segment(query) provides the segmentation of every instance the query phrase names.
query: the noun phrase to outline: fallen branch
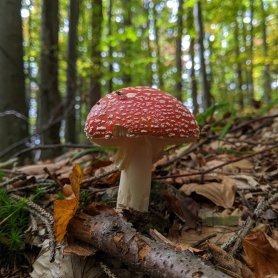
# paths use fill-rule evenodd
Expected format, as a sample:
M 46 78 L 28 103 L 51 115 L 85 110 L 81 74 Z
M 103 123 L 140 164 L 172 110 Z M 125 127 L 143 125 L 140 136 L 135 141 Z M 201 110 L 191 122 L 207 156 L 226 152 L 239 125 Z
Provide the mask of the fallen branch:
M 278 193 L 276 193 L 269 199 L 268 200 L 264 199 L 260 201 L 256 208 L 252 217 L 249 216 L 240 230 L 225 243 L 222 245 L 222 249 L 226 250 L 226 251 L 230 249 L 231 248 L 231 250 L 228 254 L 234 255 L 238 252 L 241 247 L 243 238 L 249 233 L 256 224 L 259 219 L 270 206 L 274 203 L 278 201 Z M 231 246 L 233 245 L 232 249 L 231 247 Z
M 116 257 L 128 265 L 141 271 L 152 277 L 173 277 L 177 278 L 196 277 L 193 275 L 203 274 L 207 277 L 230 277 L 211 266 L 207 264 L 199 258 L 188 252 L 178 252 L 164 244 L 152 240 L 139 234 L 132 228 L 130 223 L 126 222 L 123 218 L 117 215 L 108 215 L 104 213 L 93 217 L 87 215 L 83 215 L 76 217 L 70 222 L 69 229 L 69 235 L 90 244 L 96 248 L 105 252 L 112 256 Z

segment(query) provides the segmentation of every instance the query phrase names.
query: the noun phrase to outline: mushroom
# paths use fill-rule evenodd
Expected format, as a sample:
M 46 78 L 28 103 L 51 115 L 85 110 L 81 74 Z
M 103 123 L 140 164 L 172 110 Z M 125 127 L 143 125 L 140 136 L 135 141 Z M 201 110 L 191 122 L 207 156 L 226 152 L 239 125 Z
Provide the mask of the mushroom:
M 114 159 L 114 161 L 121 171 L 121 175 L 117 201 L 117 208 L 131 208 L 138 211 L 144 212 L 148 211 L 151 184 L 152 164 L 159 159 L 165 146 L 170 145 L 194 141 L 198 139 L 199 135 L 199 127 L 190 111 L 179 101 L 169 94 L 157 89 L 142 86 L 124 88 L 113 92 L 100 99 L 97 104 L 93 106 L 87 117 L 85 128 L 85 132 L 88 138 L 99 145 L 106 146 L 118 146 L 118 151 Z

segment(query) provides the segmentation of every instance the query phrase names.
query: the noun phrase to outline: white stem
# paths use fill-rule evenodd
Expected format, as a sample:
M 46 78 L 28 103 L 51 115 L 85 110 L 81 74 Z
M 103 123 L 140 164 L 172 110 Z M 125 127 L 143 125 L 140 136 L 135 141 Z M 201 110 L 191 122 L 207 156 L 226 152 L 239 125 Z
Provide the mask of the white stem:
M 151 185 L 152 163 L 153 158 L 152 143 L 147 139 L 145 138 L 139 142 L 128 147 L 126 151 L 129 153 L 128 158 L 128 162 L 124 167 L 121 172 L 121 176 L 118 194 L 117 203 L 117 208 L 121 208 L 126 207 L 131 208 L 138 211 L 144 212 L 148 212 L 149 201 Z

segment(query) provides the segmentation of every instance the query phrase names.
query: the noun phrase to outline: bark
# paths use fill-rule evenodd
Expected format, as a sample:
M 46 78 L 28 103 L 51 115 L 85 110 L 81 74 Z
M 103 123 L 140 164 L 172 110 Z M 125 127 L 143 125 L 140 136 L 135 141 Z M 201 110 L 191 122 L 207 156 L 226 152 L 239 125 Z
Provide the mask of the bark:
M 14 110 L 14 114 L 8 113 L 4 116 L 0 116 L 0 148 L 1 150 L 5 149 L 14 143 L 28 136 L 27 101 L 26 103 L 23 65 L 23 48 L 22 23 L 20 11 L 21 7 L 21 1 L 15 0 L 1 0 L 0 3 L 0 111 L 1 113 Z M 20 113 L 20 117 L 15 117 L 15 112 Z
M 152 277 L 169 277 L 178 278 L 195 277 L 194 275 L 203 273 L 207 277 L 229 277 L 207 264 L 189 252 L 180 252 L 176 251 L 164 244 L 152 240 L 139 234 L 132 228 L 130 223 L 126 222 L 123 218 L 116 215 L 109 215 L 105 214 L 92 217 L 83 214 L 81 219 L 76 217 L 71 221 L 69 228 L 69 235 L 90 244 L 96 248 L 105 252 L 112 256 L 117 258 L 132 267 L 137 269 Z
M 79 10 L 80 0 L 71 0 L 69 6 L 69 31 L 68 35 L 67 56 L 67 87 L 66 104 L 67 102 L 66 111 L 66 120 L 65 137 L 67 142 L 75 143 L 77 142 L 76 137 L 77 134 L 76 129 L 75 104 L 76 93 L 77 87 L 76 64 L 77 58 L 77 53 L 78 35 L 77 31 L 79 15 Z
M 263 48 L 263 55 L 265 60 L 264 63 L 263 75 L 264 81 L 264 99 L 266 103 L 269 103 L 271 100 L 271 84 L 270 71 L 270 67 L 268 59 L 268 54 L 267 35 L 267 31 L 266 16 L 266 12 L 264 6 L 264 2 L 265 1 L 261 0 L 261 6 L 262 16 L 261 18 L 262 22 L 261 24 L 262 28 Z
M 92 64 L 92 75 L 90 93 L 90 105 L 92 106 L 97 103 L 97 102 L 101 97 L 101 79 L 102 75 L 101 70 L 101 51 L 100 46 L 102 31 L 103 15 L 103 11 L 102 0 L 92 0 L 92 11 L 93 9 L 92 18 L 92 50 L 91 54 Z
M 254 0 L 250 0 L 250 39 L 250 46 L 249 57 L 250 61 L 249 74 L 249 96 L 250 104 L 254 99 L 254 89 L 253 70 L 253 53 L 254 35 L 254 29 L 253 25 L 254 13 Z
M 130 85 L 132 81 L 132 77 L 131 74 L 132 70 L 130 66 L 130 62 L 132 59 L 132 54 L 131 56 L 132 51 L 132 47 L 131 43 L 129 39 L 127 39 L 127 40 L 123 42 L 123 46 L 122 47 L 125 59 L 125 61 L 123 71 L 123 75 L 122 79 L 123 79 L 124 86 L 126 86 Z M 127 0 L 122 0 L 123 10 L 123 18 L 124 16 L 123 25 L 124 29 L 129 28 L 132 26 L 132 16 L 131 5 L 132 5 L 131 1 Z
M 179 0 L 178 16 L 177 25 L 177 30 L 176 49 L 176 64 L 177 74 L 176 87 L 177 97 L 181 102 L 182 100 L 182 46 L 183 26 L 183 5 L 184 1 L 183 0 Z
M 60 138 L 59 134 L 60 130 L 62 111 L 61 98 L 58 89 L 58 32 L 59 28 L 58 13 L 58 0 L 43 0 L 42 5 L 41 35 L 41 53 L 40 76 L 41 77 L 40 84 L 40 91 L 38 113 L 39 111 L 39 124 L 40 130 L 48 130 L 41 134 L 41 144 L 53 144 L 60 143 Z M 52 152 L 44 152 L 45 157 L 52 155 Z
M 199 0 L 197 3 L 196 1 L 194 8 L 194 12 L 195 26 L 197 35 L 199 50 L 199 55 L 201 70 L 200 68 L 201 73 L 202 93 L 203 108 L 206 109 L 210 106 L 211 106 L 212 102 L 210 93 L 208 80 L 207 76 L 205 60 L 204 55 L 204 51 L 205 51 L 203 42 L 204 38 L 203 23 L 202 12 L 201 7 L 201 3 Z
M 235 30 L 234 34 L 235 46 L 236 63 L 237 81 L 237 88 L 239 99 L 240 108 L 243 109 L 244 107 L 244 99 L 242 91 L 243 80 L 242 79 L 242 67 L 240 55 L 240 48 L 239 41 L 240 43 L 239 33 L 239 29 L 237 19 L 235 21 Z
M 156 64 L 158 79 L 159 88 L 162 89 L 164 88 L 163 71 L 161 60 L 161 53 L 160 38 L 159 34 L 160 32 L 157 20 L 158 21 L 157 4 L 154 4 L 153 7 L 153 11 L 154 29 L 155 37 L 156 55 Z
M 109 43 L 108 54 L 108 59 L 109 63 L 108 68 L 109 72 L 108 87 L 108 92 L 112 92 L 113 90 L 113 55 L 113 50 L 111 44 L 112 43 Z M 113 4 L 112 0 L 109 0 L 108 13 L 108 37 L 111 37 L 112 35 L 112 12 Z
M 147 33 L 146 37 L 147 43 L 147 54 L 149 58 L 152 58 L 152 48 L 149 33 L 150 35 L 150 27 L 151 23 L 150 20 L 151 16 L 150 9 L 150 1 L 145 1 L 144 9 L 146 14 L 147 19 L 146 24 L 146 28 L 145 32 Z M 153 63 L 151 62 L 150 62 L 147 67 L 147 77 L 146 79 L 147 85 L 151 87 L 153 83 L 153 72 L 152 67 Z
M 195 40 L 193 36 L 190 40 L 190 54 L 192 65 L 190 72 L 191 86 L 191 94 L 193 105 L 193 113 L 196 115 L 199 111 L 198 97 L 197 86 L 197 82 L 195 72 L 195 49 L 194 51 Z

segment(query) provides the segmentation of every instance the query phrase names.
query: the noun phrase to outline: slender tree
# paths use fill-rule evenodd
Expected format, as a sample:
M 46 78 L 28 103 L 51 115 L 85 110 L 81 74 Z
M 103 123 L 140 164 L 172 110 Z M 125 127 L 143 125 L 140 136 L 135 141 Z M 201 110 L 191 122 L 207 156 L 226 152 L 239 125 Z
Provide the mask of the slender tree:
M 112 79 L 113 73 L 113 51 L 111 43 L 111 41 L 109 42 L 108 51 L 108 60 L 109 58 L 108 64 L 109 62 L 108 69 L 109 73 L 108 86 L 108 92 L 114 91 L 113 90 L 113 77 Z M 112 34 L 112 16 L 113 4 L 112 0 L 109 0 L 108 7 L 107 18 L 108 16 L 108 37 L 111 38 Z
M 163 71 L 161 60 L 161 54 L 160 37 L 160 33 L 158 21 L 158 9 L 159 3 L 155 3 L 157 4 L 153 4 L 153 23 L 155 38 L 156 56 L 156 64 L 158 79 L 158 81 L 160 89 L 162 89 L 164 88 Z
M 195 3 L 194 10 L 194 16 L 197 36 L 199 49 L 199 57 L 201 69 L 200 68 L 201 74 L 202 91 L 203 105 L 204 109 L 207 109 L 212 103 L 207 75 L 204 53 L 205 51 L 203 42 L 204 40 L 203 22 L 202 13 L 201 3 L 202 2 L 198 1 Z
M 25 96 L 24 74 L 23 67 L 23 48 L 22 23 L 20 11 L 21 9 L 21 1 L 15 0 L 1 0 L 0 3 L 0 149 L 3 150 L 13 143 L 14 143 L 28 136 L 28 131 L 27 104 Z
M 263 72 L 264 92 L 264 101 L 268 103 L 271 99 L 271 84 L 270 71 L 270 67 L 268 59 L 268 53 L 267 34 L 266 14 L 264 2 L 263 0 L 260 0 L 261 6 L 261 14 L 262 12 L 261 22 L 262 32 L 263 46 L 264 66 Z
M 125 86 L 129 85 L 132 81 L 131 69 L 131 65 L 130 61 L 132 61 L 132 46 L 131 41 L 128 39 L 122 42 L 122 50 L 124 54 L 125 65 L 122 69 L 123 73 L 123 77 L 122 77 L 124 85 Z M 122 0 L 123 10 L 123 27 L 125 31 L 125 33 L 127 29 L 132 27 L 132 13 L 131 6 L 132 4 L 130 0 Z
M 59 137 L 62 113 L 62 109 L 61 98 L 58 89 L 58 32 L 59 28 L 58 11 L 58 0 L 43 0 L 42 3 L 41 36 L 41 46 L 40 83 L 39 110 L 39 123 L 40 131 L 43 131 L 41 138 L 41 143 L 46 144 L 60 143 L 60 135 Z M 42 153 L 47 157 L 53 153 L 49 151 Z
M 77 86 L 76 68 L 77 54 L 77 46 L 78 42 L 77 35 L 78 20 L 79 16 L 79 10 L 80 0 L 71 0 L 69 6 L 69 28 L 67 50 L 67 90 L 66 101 L 67 105 L 66 107 L 67 111 L 66 116 L 66 124 L 65 133 L 66 141 L 69 142 L 76 143 L 76 128 L 75 105 L 75 101 Z
M 254 100 L 254 87 L 253 70 L 253 57 L 254 39 L 254 25 L 253 20 L 254 22 L 254 0 L 250 0 L 250 41 L 249 58 L 250 62 L 249 69 L 249 97 L 250 101 Z
M 243 109 L 244 105 L 244 101 L 242 89 L 243 84 L 242 75 L 242 65 L 240 51 L 240 45 L 239 28 L 237 19 L 236 17 L 235 22 L 234 38 L 235 44 L 235 57 L 236 63 L 237 89 L 238 96 L 241 109 Z
M 197 82 L 195 72 L 195 52 L 194 48 L 195 44 L 195 38 L 193 37 L 191 37 L 190 42 L 190 49 L 191 67 L 190 73 L 191 85 L 191 94 L 193 105 L 193 113 L 196 114 L 199 112 L 198 95 L 197 86 Z
M 92 0 L 92 49 L 91 53 L 92 67 L 92 73 L 90 93 L 90 105 L 92 106 L 97 103 L 101 96 L 101 79 L 102 75 L 101 70 L 101 51 L 100 46 L 102 33 L 103 13 L 103 9 L 102 0 Z
M 178 14 L 177 17 L 178 17 L 177 22 L 177 29 L 176 48 L 176 68 L 177 70 L 176 75 L 177 73 L 176 82 L 176 88 L 177 98 L 180 100 L 182 100 L 182 87 L 183 89 L 182 82 L 182 47 L 183 27 L 183 6 L 184 0 L 179 0 Z

